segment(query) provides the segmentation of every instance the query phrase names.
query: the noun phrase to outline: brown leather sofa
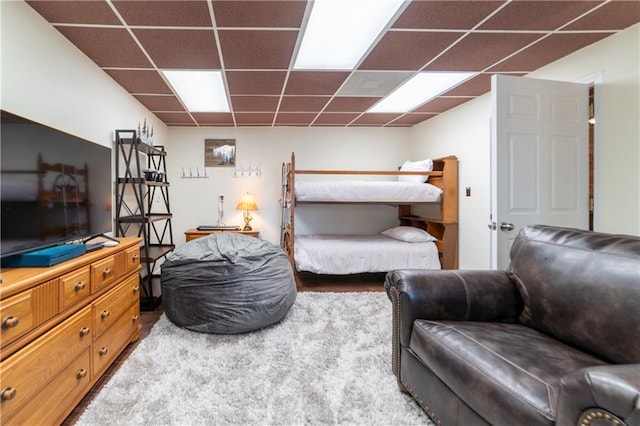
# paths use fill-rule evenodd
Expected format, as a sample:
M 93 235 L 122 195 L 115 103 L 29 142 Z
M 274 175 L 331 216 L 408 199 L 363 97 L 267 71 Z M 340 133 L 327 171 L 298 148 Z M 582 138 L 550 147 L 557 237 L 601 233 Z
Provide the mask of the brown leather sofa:
M 519 233 L 510 251 L 511 263 L 507 271 L 444 270 L 440 271 L 406 270 L 390 272 L 385 279 L 385 287 L 393 305 L 393 369 L 401 389 L 411 394 L 437 425 L 607 425 L 640 425 L 640 237 L 613 235 L 545 226 L 528 226 Z

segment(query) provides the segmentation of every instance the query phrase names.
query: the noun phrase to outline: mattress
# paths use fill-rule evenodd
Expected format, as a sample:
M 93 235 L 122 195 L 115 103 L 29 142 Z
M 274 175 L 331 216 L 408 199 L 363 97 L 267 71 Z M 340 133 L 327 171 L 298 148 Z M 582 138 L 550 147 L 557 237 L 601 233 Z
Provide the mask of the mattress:
M 295 185 L 296 202 L 392 202 L 396 203 L 405 202 L 436 202 L 440 200 L 442 190 L 434 185 L 427 183 L 388 181 L 341 180 L 334 181 L 297 181 Z
M 381 234 L 371 235 L 302 235 L 296 236 L 294 245 L 296 270 L 320 274 L 339 275 L 362 273 L 386 272 L 398 269 L 441 269 L 437 248 L 434 242 L 414 243 L 409 243 L 390 238 Z

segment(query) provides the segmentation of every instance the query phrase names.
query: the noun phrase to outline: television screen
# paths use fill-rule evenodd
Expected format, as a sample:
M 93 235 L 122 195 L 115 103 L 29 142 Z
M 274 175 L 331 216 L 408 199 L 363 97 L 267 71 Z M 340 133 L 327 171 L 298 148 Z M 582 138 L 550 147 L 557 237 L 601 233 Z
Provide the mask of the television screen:
M 111 149 L 1 110 L 0 142 L 1 174 L 0 178 L 1 224 L 0 258 L 35 249 L 87 238 L 112 231 L 112 184 Z

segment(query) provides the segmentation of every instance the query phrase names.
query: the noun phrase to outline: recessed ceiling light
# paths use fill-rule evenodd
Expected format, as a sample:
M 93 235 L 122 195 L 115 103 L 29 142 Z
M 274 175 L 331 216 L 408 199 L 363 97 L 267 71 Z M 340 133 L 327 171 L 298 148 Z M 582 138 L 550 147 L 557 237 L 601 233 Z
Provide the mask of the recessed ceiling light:
M 384 113 L 407 112 L 426 102 L 474 75 L 476 73 L 470 72 L 423 72 L 417 74 L 367 111 L 371 113 Z
M 222 78 L 222 71 L 198 71 L 176 70 L 163 70 L 162 72 L 169 81 L 172 86 L 189 111 L 194 112 L 230 112 L 229 106 Z
M 315 0 L 294 65 L 294 69 L 353 69 L 364 54 L 398 10 L 402 4 L 403 0 Z

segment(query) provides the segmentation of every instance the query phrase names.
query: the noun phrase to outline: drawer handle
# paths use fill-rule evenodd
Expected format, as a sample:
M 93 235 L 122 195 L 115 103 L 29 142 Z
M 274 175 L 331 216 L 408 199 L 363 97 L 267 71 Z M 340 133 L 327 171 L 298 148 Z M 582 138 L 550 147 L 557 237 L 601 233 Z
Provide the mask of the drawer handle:
M 104 347 L 102 347 L 99 351 L 99 353 L 98 351 L 99 356 L 103 356 L 107 354 L 108 352 L 108 348 Z
M 139 256 L 138 254 L 134 254 L 132 257 L 133 262 L 137 262 L 139 260 Z
M 79 381 L 87 376 L 87 370 L 80 368 L 77 372 L 76 377 Z
M 112 274 L 112 270 L 109 268 L 105 268 L 103 271 L 103 277 L 105 278 Z
M 133 288 L 133 292 L 135 293 L 139 291 L 139 286 L 134 286 Z
M 110 315 L 110 314 L 108 310 L 104 310 L 101 314 L 101 319 L 103 320 L 107 319 Z
M 13 316 L 8 316 L 3 319 L 2 324 L 2 328 L 6 330 L 13 328 L 14 328 L 18 325 L 19 321 L 19 319 Z
M 138 321 L 139 317 L 138 315 L 134 315 L 132 318 L 132 320 L 134 323 Z
M 2 402 L 11 400 L 11 399 L 15 398 L 17 391 L 17 390 L 10 387 L 6 387 L 2 389 L 0 399 Z
M 84 337 L 90 334 L 90 329 L 86 327 L 82 327 L 79 333 L 80 337 Z
M 74 285 L 74 289 L 76 292 L 80 292 L 80 291 L 85 289 L 86 287 L 86 283 L 81 281 L 79 281 Z

